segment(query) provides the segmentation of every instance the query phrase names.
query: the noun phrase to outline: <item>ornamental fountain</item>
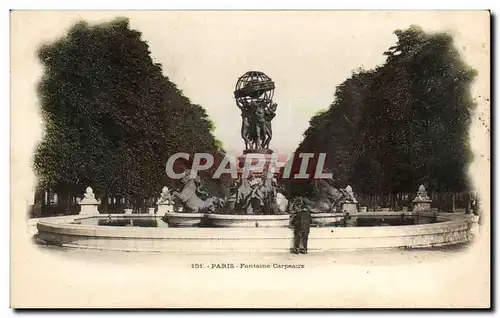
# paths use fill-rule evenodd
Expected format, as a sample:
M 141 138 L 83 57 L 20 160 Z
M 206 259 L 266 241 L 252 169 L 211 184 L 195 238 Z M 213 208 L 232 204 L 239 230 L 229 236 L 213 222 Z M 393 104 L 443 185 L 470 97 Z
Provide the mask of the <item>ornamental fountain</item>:
M 242 117 L 241 136 L 244 142 L 245 148 L 242 155 L 237 158 L 237 178 L 232 186 L 230 195 L 226 198 L 209 198 L 205 201 L 198 198 L 195 191 L 188 192 L 189 187 L 195 189 L 202 186 L 200 178 L 196 176 L 192 178 L 186 177 L 181 181 L 184 185 L 180 193 L 174 192 L 173 197 L 188 206 L 188 210 L 195 213 L 191 214 L 171 212 L 165 214 L 169 223 L 178 226 L 185 224 L 193 224 L 193 219 L 198 219 L 199 224 L 206 215 L 210 220 L 210 224 L 216 227 L 261 227 L 288 226 L 289 216 L 286 212 L 286 205 L 276 201 L 278 197 L 282 202 L 285 197 L 277 192 L 277 177 L 278 173 L 272 151 L 269 147 L 272 136 L 272 129 L 271 122 L 276 115 L 277 105 L 273 100 L 275 84 L 266 74 L 256 71 L 251 71 L 246 73 L 237 80 L 234 96 Z M 186 175 L 191 174 L 188 170 Z
M 203 188 L 202 180 L 196 175 L 191 175 L 191 170 L 185 171 L 185 175 L 182 179 L 183 189 L 179 192 L 172 192 L 173 201 L 180 201 L 183 212 L 165 212 L 165 218 L 171 226 L 186 226 L 201 225 L 204 219 L 208 225 L 219 227 L 284 227 L 288 226 L 290 218 L 289 212 L 293 212 L 293 204 L 288 204 L 285 195 L 281 192 L 282 186 L 278 184 L 279 174 L 277 167 L 277 159 L 269 147 L 272 136 L 272 120 L 276 117 L 277 104 L 273 100 L 275 84 L 270 77 L 260 71 L 251 71 L 246 73 L 237 80 L 234 95 L 237 106 L 240 110 L 242 119 L 241 134 L 245 147 L 242 155 L 237 158 L 236 171 L 237 177 L 232 187 L 229 196 L 225 198 L 208 198 L 204 201 L 199 197 L 197 189 Z M 335 189 L 332 180 L 319 179 L 314 181 L 319 192 L 309 207 L 312 211 L 313 224 L 320 226 L 330 225 L 344 221 L 348 214 L 357 212 L 357 203 L 350 185 L 345 189 Z
M 210 196 L 204 191 L 202 179 L 188 169 L 181 181 L 181 189 L 173 191 L 164 186 L 157 202 L 157 211 L 153 214 L 100 214 L 97 208 L 100 202 L 96 199 L 91 188 L 87 188 L 84 198 L 79 202 L 83 211 L 79 214 L 33 220 L 37 230 L 36 236 L 39 241 L 49 244 L 67 247 L 131 251 L 193 252 L 278 251 L 288 252 L 293 235 L 288 227 L 290 214 L 294 210 L 293 203 L 287 204 L 280 190 L 278 172 L 274 170 L 273 151 L 269 147 L 272 136 L 271 122 L 276 115 L 277 105 L 273 100 L 275 83 L 263 72 L 252 71 L 246 73 L 237 80 L 234 96 L 242 117 L 241 135 L 245 146 L 242 155 L 237 158 L 236 179 L 229 195 L 223 198 Z M 477 232 L 478 217 L 446 213 L 435 213 L 430 208 L 432 201 L 428 196 L 424 186 L 420 186 L 414 201 L 413 211 L 397 211 L 370 212 L 358 208 L 358 203 L 351 187 L 337 189 L 331 179 L 315 179 L 316 197 L 300 201 L 311 210 L 314 225 L 309 236 L 309 251 L 318 251 L 384 248 L 416 248 L 451 245 L 469 242 Z M 411 218 L 417 220 L 416 224 L 391 226 L 362 226 L 355 222 L 364 218 L 393 219 Z M 120 222 L 127 225 L 119 226 L 112 225 Z M 155 226 L 140 227 L 140 223 Z M 247 228 L 244 232 L 241 227 Z
M 186 253 L 243 252 L 288 252 L 293 237 L 292 230 L 283 226 L 256 226 L 251 224 L 248 218 L 267 217 L 267 215 L 231 215 L 225 219 L 219 220 L 224 227 L 200 228 L 193 223 L 184 227 L 165 223 L 160 215 L 142 214 L 81 214 L 35 219 L 30 220 L 37 242 L 61 247 L 121 251 Z M 372 218 L 397 220 L 402 217 L 420 220 L 414 225 L 372 226 L 353 225 L 344 227 L 321 226 L 312 228 L 309 237 L 309 253 L 337 250 L 404 248 L 424 248 L 462 244 L 469 242 L 478 234 L 478 217 L 470 214 L 438 213 L 428 210 L 421 211 L 415 203 L 414 211 L 406 212 L 395 211 L 381 212 L 359 212 L 351 215 L 352 219 Z M 168 205 L 164 200 L 159 205 Z M 421 187 L 417 196 L 423 192 Z M 246 227 L 245 231 L 237 227 Z M 182 213 L 188 215 L 192 213 Z

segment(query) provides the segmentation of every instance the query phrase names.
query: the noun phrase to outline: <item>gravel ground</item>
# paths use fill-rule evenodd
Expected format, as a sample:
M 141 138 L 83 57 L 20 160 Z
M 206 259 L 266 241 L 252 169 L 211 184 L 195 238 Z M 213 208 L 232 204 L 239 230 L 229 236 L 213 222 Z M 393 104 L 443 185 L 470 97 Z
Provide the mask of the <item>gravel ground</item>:
M 459 245 L 450 247 L 426 249 L 398 249 L 376 250 L 342 251 L 320 252 L 312 252 L 306 255 L 294 255 L 285 251 L 281 253 L 248 253 L 240 252 L 229 255 L 225 253 L 188 254 L 180 253 L 127 252 L 53 247 L 55 246 L 37 246 L 40 250 L 56 255 L 67 257 L 73 260 L 84 260 L 88 262 L 111 263 L 122 263 L 133 262 L 135 265 L 138 260 L 142 263 L 183 263 L 195 260 L 199 262 L 225 262 L 229 259 L 236 261 L 288 261 L 306 263 L 310 266 L 317 264 L 370 265 L 395 265 L 412 264 L 426 262 L 438 262 L 447 261 L 461 255 L 470 247 L 466 245 Z
M 284 251 L 280 253 L 221 253 L 199 254 L 123 252 L 60 248 L 49 246 L 33 246 L 25 248 L 13 266 L 13 303 L 18 307 L 114 307 L 137 308 L 152 307 L 156 308 L 173 307 L 271 307 L 275 308 L 306 307 L 410 307 L 483 307 L 488 305 L 489 277 L 489 264 L 481 250 L 465 246 L 423 250 L 391 250 L 316 252 L 305 255 L 295 255 Z M 255 264 L 269 266 L 265 268 L 246 267 Z

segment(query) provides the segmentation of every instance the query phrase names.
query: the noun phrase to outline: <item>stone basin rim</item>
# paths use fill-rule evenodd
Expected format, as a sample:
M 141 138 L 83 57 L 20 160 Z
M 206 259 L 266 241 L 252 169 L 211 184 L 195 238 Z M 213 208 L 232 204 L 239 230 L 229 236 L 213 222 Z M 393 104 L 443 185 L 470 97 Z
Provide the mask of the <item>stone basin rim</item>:
M 69 235 L 77 237 L 98 237 L 124 239 L 168 239 L 194 240 L 215 239 L 219 240 L 236 239 L 268 239 L 272 238 L 283 239 L 291 238 L 291 230 L 287 228 L 272 228 L 273 232 L 277 232 L 287 235 L 283 236 L 274 236 L 274 235 L 262 237 L 260 234 L 264 234 L 270 228 L 251 228 L 251 232 L 246 235 L 241 235 L 241 228 L 231 228 L 231 231 L 221 231 L 223 228 L 211 228 L 208 234 L 204 234 L 200 228 L 188 228 L 190 231 L 183 231 L 183 228 L 132 228 L 108 227 L 105 228 L 94 225 L 77 225 L 64 223 L 62 224 L 44 223 L 40 222 L 37 226 L 38 230 L 44 232 L 48 232 L 61 235 Z M 468 226 L 462 223 L 451 222 L 444 228 L 439 228 L 433 227 L 409 232 L 393 231 L 384 231 L 389 227 L 369 227 L 367 231 L 360 231 L 360 227 L 353 230 L 342 228 L 335 230 L 335 234 L 328 233 L 335 227 L 327 227 L 311 229 L 312 233 L 322 233 L 322 239 L 370 238 L 391 237 L 409 237 L 430 234 L 442 234 L 458 230 L 467 230 Z M 255 233 L 260 235 L 254 238 Z
M 181 212 L 167 212 L 166 211 L 165 216 L 179 217 L 190 218 L 202 218 L 206 216 L 208 214 L 204 213 L 199 213 Z
M 290 216 L 289 214 L 277 215 L 245 215 L 225 214 L 207 214 L 208 218 L 212 219 L 225 220 L 245 220 L 249 221 L 256 220 L 287 220 L 291 217 Z
M 78 236 L 93 235 L 113 232 L 112 237 L 120 237 L 120 233 L 133 233 L 139 237 L 141 234 L 164 233 L 170 233 L 179 230 L 190 232 L 195 232 L 201 230 L 197 227 L 180 229 L 170 228 L 157 228 L 153 227 L 149 228 L 133 227 L 107 226 L 105 227 L 96 225 L 84 224 L 76 224 L 72 222 L 91 217 L 96 217 L 100 218 L 99 215 L 94 216 L 72 215 L 63 217 L 46 218 L 37 221 L 37 226 L 38 230 L 45 230 L 49 229 L 56 232 L 70 230 L 82 230 L 86 233 L 72 233 Z M 443 231 L 446 227 L 467 227 L 469 222 L 473 222 L 471 217 L 464 215 L 462 216 L 456 216 L 452 218 L 443 218 L 442 222 L 427 224 L 406 225 L 383 227 L 360 227 L 346 228 L 330 226 L 324 227 L 322 229 L 334 229 L 337 233 L 342 232 L 346 233 L 354 231 L 359 233 L 361 229 L 366 236 L 371 236 L 376 233 L 387 236 L 387 232 L 397 235 L 410 235 L 416 232 L 424 231 L 435 232 Z M 238 231 L 243 228 L 234 227 L 224 230 Z M 158 218 L 158 216 L 150 215 L 149 218 Z M 220 229 L 210 228 L 210 230 L 220 231 Z M 286 215 L 280 215 L 282 216 L 289 217 Z
M 182 228 L 126 227 L 100 226 L 92 224 L 75 224 L 71 222 L 89 218 L 89 215 L 70 215 L 72 216 L 49 218 L 35 221 L 38 232 L 35 237 L 43 243 L 65 247 L 99 249 L 104 250 L 119 249 L 125 251 L 147 251 L 154 250 L 174 253 L 200 251 L 206 252 L 215 251 L 244 251 L 259 252 L 271 249 L 275 250 L 288 251 L 293 234 L 291 229 L 284 227 L 269 227 L 243 228 L 239 227 L 213 228 L 188 227 Z M 449 245 L 468 242 L 472 239 L 471 232 L 471 224 L 474 218 L 466 215 L 449 215 L 450 220 L 438 223 L 381 227 L 328 227 L 311 228 L 310 240 L 311 250 L 318 249 L 323 251 L 352 249 L 359 250 L 367 248 L 372 249 L 410 247 L 417 248 Z M 107 215 L 94 215 L 99 219 Z M 153 219 L 159 216 L 149 215 Z

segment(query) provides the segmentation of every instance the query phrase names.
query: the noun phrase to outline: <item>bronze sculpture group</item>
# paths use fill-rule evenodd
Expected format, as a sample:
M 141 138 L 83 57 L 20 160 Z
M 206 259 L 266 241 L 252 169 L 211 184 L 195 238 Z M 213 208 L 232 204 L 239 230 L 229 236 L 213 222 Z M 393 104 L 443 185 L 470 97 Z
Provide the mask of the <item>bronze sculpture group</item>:
M 181 188 L 177 191 L 169 192 L 168 199 L 176 206 L 178 211 L 189 213 L 216 213 L 239 214 L 275 214 L 286 212 L 278 210 L 278 205 L 276 201 L 277 190 L 275 182 L 269 177 L 262 182 L 251 175 L 247 178 L 242 178 L 241 181 L 237 181 L 229 196 L 224 198 L 213 196 L 207 196 L 203 189 L 203 182 L 199 176 L 192 178 L 190 176 L 190 170 L 188 170 L 185 177 L 181 178 Z M 168 197 L 165 193 L 164 198 Z
M 264 73 L 256 71 L 251 71 L 246 73 L 238 79 L 234 93 L 236 104 L 241 111 L 242 121 L 241 136 L 245 143 L 245 149 L 268 149 L 272 136 L 271 120 L 276 116 L 277 104 L 272 101 L 275 86 L 273 81 Z
M 182 207 L 182 210 L 186 212 L 201 213 L 205 212 L 208 213 L 214 212 L 224 207 L 226 200 L 222 198 L 211 196 L 205 191 L 201 178 L 197 175 L 193 178 L 191 178 L 191 171 L 187 170 L 185 175 L 181 180 L 182 188 L 179 193 L 178 191 L 172 191 L 172 196 L 175 201 L 179 202 Z
M 183 212 L 206 213 L 251 214 L 275 214 L 292 213 L 301 209 L 307 209 L 314 213 L 330 213 L 341 212 L 342 204 L 351 203 L 355 200 L 352 192 L 345 189 L 337 189 L 333 184 L 333 179 L 320 179 L 315 181 L 316 195 L 310 199 L 300 197 L 290 201 L 285 208 L 280 209 L 277 200 L 279 194 L 283 195 L 282 188 L 278 186 L 272 177 L 255 178 L 251 173 L 248 178 L 242 178 L 236 181 L 227 197 L 223 198 L 208 195 L 204 189 L 202 179 L 198 176 L 191 178 L 188 170 L 185 177 L 181 179 L 181 187 L 178 191 L 174 191 L 161 195 L 181 207 Z M 295 202 L 300 202 L 300 207 L 295 206 Z
M 333 180 L 323 179 L 315 180 L 316 196 L 311 200 L 303 198 L 289 203 L 281 188 L 272 174 L 268 176 L 267 171 L 255 175 L 251 173 L 247 177 L 243 177 L 241 173 L 230 190 L 230 194 L 224 198 L 210 196 L 203 189 L 203 183 L 199 176 L 190 177 L 190 171 L 187 171 L 186 175 L 181 181 L 181 189 L 172 192 L 169 197 L 178 207 L 177 211 L 201 213 L 252 214 L 280 214 L 297 212 L 305 209 L 313 213 L 326 213 L 339 212 L 343 202 L 353 202 L 352 189 L 337 189 L 333 184 Z M 238 79 L 234 94 L 237 105 L 241 111 L 242 121 L 241 136 L 245 143 L 245 153 L 258 152 L 273 153 L 268 147 L 272 137 L 271 122 L 276 115 L 277 105 L 272 99 L 274 92 L 274 82 L 262 72 L 252 71 L 246 73 Z M 300 201 L 300 207 L 293 204 Z
M 271 121 L 276 116 L 277 104 L 270 101 L 260 101 L 252 105 L 238 105 L 241 110 L 242 122 L 241 135 L 245 143 L 245 149 L 268 149 L 272 136 L 272 130 Z

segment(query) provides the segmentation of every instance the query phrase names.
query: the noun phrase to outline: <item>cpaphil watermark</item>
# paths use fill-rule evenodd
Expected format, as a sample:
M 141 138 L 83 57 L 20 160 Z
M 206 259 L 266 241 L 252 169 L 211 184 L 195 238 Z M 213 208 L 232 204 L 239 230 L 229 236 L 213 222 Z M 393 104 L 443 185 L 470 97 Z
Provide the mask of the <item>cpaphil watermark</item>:
M 169 178 L 174 179 L 181 179 L 187 176 L 194 179 L 200 171 L 215 170 L 212 177 L 216 179 L 224 175 L 229 175 L 233 178 L 247 178 L 251 175 L 256 174 L 264 175 L 268 177 L 272 177 L 278 175 L 283 179 L 294 179 L 298 180 L 313 179 L 331 179 L 333 174 L 325 170 L 326 153 L 296 153 L 288 155 L 274 154 L 248 153 L 237 157 L 231 154 L 215 155 L 208 153 L 195 153 L 193 156 L 188 153 L 176 153 L 168 158 L 166 165 L 166 173 Z M 187 162 L 190 169 L 184 169 Z

